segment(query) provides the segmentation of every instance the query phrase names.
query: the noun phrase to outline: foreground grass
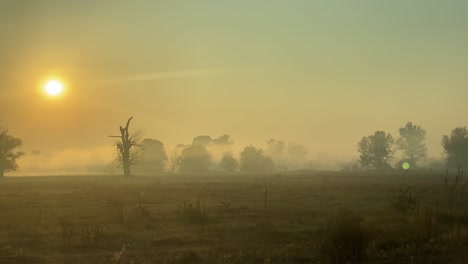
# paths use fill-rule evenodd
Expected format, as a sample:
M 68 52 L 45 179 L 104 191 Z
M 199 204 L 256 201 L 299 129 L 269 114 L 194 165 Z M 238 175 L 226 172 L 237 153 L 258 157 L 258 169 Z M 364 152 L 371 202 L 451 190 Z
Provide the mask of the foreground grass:
M 304 172 L 279 175 L 168 175 L 137 177 L 130 179 L 106 176 L 56 177 L 28 177 L 6 178 L 0 181 L 0 263 L 466 263 L 468 248 L 467 196 L 462 198 L 449 212 L 448 194 L 440 175 L 431 173 L 402 175 L 354 174 L 327 172 Z M 408 192 L 415 203 L 408 202 Z

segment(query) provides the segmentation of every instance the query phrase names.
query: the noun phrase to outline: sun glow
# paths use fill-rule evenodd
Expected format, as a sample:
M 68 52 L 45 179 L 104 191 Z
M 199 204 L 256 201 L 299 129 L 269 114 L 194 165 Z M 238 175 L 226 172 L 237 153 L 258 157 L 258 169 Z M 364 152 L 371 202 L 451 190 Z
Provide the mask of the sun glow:
M 62 93 L 63 87 L 63 86 L 59 81 L 55 80 L 51 80 L 47 82 L 45 86 L 45 92 L 50 96 L 57 96 Z

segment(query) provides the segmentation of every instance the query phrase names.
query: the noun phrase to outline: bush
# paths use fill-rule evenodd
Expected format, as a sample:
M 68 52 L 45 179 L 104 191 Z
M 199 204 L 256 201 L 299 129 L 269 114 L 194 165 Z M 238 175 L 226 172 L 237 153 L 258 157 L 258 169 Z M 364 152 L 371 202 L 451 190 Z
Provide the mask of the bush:
M 392 204 L 392 208 L 399 212 L 403 214 L 406 214 L 417 209 L 419 206 L 419 201 L 416 197 L 411 194 L 410 189 L 412 187 L 408 187 L 405 191 L 401 191 L 398 195 L 394 197 Z
M 203 232 L 208 221 L 208 215 L 206 211 L 204 206 L 201 205 L 200 199 L 198 199 L 194 206 L 192 203 L 185 203 L 180 204 L 178 209 L 176 213 L 180 219 L 181 220 L 189 224 L 200 225 Z
M 363 219 L 350 210 L 346 208 L 339 211 L 335 217 L 328 220 L 324 227 L 318 230 L 318 245 L 320 253 L 325 257 L 329 259 L 331 263 L 343 264 L 344 263 L 362 263 L 367 257 L 366 251 L 370 240 L 367 232 L 362 227 L 362 223 Z
M 467 183 L 463 178 L 464 171 L 459 166 L 456 176 L 451 182 L 448 175 L 448 169 L 446 172 L 444 179 L 444 184 L 448 199 L 449 212 L 453 214 L 458 209 L 463 208 L 463 198 L 467 184 Z

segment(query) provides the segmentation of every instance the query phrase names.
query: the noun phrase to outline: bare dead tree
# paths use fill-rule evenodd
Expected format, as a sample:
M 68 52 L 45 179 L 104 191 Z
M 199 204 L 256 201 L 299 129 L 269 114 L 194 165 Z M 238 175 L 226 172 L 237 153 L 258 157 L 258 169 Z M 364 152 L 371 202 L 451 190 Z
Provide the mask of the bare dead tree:
M 131 121 L 134 117 L 130 117 L 127 122 L 125 127 L 119 126 L 121 136 L 108 136 L 115 138 L 120 138 L 120 141 L 116 143 L 118 158 L 118 160 L 122 165 L 125 177 L 131 177 L 131 167 L 137 162 L 141 155 L 141 150 L 131 151 L 133 147 L 138 146 L 142 136 L 142 133 L 140 129 L 135 134 L 130 135 L 129 130 L 129 126 Z

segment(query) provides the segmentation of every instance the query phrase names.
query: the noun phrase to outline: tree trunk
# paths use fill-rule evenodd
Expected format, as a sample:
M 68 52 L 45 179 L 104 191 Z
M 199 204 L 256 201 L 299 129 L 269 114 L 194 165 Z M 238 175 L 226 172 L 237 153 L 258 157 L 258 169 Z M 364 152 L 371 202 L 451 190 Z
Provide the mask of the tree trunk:
M 132 146 L 132 143 L 128 132 L 130 121 L 131 121 L 133 117 L 131 117 L 127 122 L 126 126 L 124 127 L 120 127 L 121 136 L 122 142 L 122 148 L 121 152 L 122 158 L 122 164 L 124 172 L 124 177 L 131 177 L 131 171 L 130 166 L 131 168 L 130 159 L 130 150 Z
M 120 138 L 121 142 L 122 143 L 117 143 L 117 148 L 120 155 L 122 165 L 124 173 L 124 177 L 129 177 L 133 176 L 131 174 L 132 158 L 135 158 L 134 156 L 132 157 L 130 151 L 133 146 L 137 144 L 136 141 L 135 137 L 131 137 L 129 134 L 129 126 L 130 122 L 133 118 L 134 117 L 130 117 L 127 122 L 125 127 L 119 126 L 120 131 L 120 135 L 118 136 L 108 136 L 111 137 Z
M 122 164 L 125 178 L 126 177 L 131 177 L 132 175 L 131 176 L 130 162 L 130 158 L 129 149 L 125 148 L 127 147 L 125 145 L 124 148 L 122 155 Z

